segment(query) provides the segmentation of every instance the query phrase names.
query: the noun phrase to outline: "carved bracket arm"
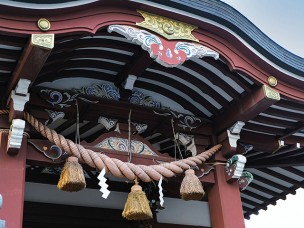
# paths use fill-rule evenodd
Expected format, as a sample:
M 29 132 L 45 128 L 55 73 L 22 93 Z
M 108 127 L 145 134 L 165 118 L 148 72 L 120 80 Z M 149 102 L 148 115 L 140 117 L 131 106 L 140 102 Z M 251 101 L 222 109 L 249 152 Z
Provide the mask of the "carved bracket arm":
M 241 121 L 237 121 L 235 124 L 226 131 L 222 133 L 219 137 L 219 141 L 223 146 L 222 150 L 221 150 L 224 157 L 229 157 L 235 154 L 236 154 L 238 145 L 237 141 L 240 139 L 240 133 L 242 128 L 245 124 L 245 123 Z

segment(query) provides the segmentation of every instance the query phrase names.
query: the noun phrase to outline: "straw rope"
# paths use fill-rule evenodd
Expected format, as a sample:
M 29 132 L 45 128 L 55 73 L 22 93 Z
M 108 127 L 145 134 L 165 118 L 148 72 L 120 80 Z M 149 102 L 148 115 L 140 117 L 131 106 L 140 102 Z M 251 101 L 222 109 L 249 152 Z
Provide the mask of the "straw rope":
M 53 130 L 44 125 L 31 115 L 25 112 L 24 118 L 39 132 L 50 141 L 55 144 L 67 153 L 76 157 L 81 161 L 92 167 L 97 168 L 101 170 L 105 167 L 107 171 L 116 177 L 121 178 L 125 178 L 132 180 L 138 178 L 145 182 L 151 182 L 152 180 L 159 181 L 162 176 L 168 178 L 175 176 L 177 174 L 181 174 L 185 170 L 189 169 L 189 167 L 200 165 L 204 163 L 209 158 L 221 148 L 221 145 L 217 145 L 206 151 L 196 156 L 176 161 L 163 163 L 156 165 L 152 165 L 148 166 L 144 165 L 138 165 L 128 162 L 124 162 L 118 159 L 108 157 L 107 155 L 93 151 L 89 149 L 85 149 L 82 145 L 76 144 L 72 141 L 57 133 Z
M 0 110 L 0 115 L 5 115 L 9 114 L 9 110 Z

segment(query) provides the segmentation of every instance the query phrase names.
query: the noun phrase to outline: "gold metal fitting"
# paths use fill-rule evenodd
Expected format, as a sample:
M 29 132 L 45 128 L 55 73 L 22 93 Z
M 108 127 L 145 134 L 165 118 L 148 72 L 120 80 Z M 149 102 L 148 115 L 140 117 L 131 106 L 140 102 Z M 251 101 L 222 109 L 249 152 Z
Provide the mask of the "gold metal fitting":
M 37 23 L 38 26 L 41 31 L 47 31 L 51 28 L 51 24 L 48 20 L 44 18 L 40 18 Z
M 277 79 L 273 76 L 269 76 L 268 79 L 268 84 L 273 87 L 277 86 L 278 83 Z

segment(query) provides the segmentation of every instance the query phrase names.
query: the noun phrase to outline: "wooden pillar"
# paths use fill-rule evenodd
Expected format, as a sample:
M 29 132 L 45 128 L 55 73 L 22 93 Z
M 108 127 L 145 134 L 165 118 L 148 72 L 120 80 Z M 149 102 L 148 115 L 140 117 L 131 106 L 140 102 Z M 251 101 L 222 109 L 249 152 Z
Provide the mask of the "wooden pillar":
M 21 148 L 19 153 L 15 156 L 11 156 L 6 153 L 8 136 L 8 133 L 0 132 L 0 192 L 3 197 L 3 205 L 0 211 L 0 218 L 6 221 L 6 226 L 10 228 L 22 228 L 23 214 L 24 194 L 25 182 L 26 150 L 27 146 L 26 141 L 26 137 L 23 137 Z
M 208 192 L 208 197 L 212 228 L 245 228 L 244 218 L 243 213 L 241 200 L 239 187 L 237 181 L 231 184 L 226 181 L 225 172 L 225 165 L 215 165 L 215 179 L 216 179 L 215 183 Z

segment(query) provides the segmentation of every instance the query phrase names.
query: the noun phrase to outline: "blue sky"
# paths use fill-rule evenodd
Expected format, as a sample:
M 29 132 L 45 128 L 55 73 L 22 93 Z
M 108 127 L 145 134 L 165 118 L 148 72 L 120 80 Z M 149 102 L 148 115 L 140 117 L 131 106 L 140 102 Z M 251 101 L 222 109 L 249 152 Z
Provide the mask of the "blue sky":
M 239 11 L 251 21 L 273 40 L 286 49 L 304 58 L 304 1 L 302 0 L 222 0 L 231 5 Z M 245 220 L 246 228 L 269 228 L 267 227 L 284 228 L 289 227 L 296 228 L 300 228 L 304 227 L 302 219 L 304 208 L 304 189 L 298 189 L 296 195 L 288 195 L 286 201 L 280 200 L 278 201 L 276 206 L 269 205 L 266 211 L 260 210 L 258 216 L 252 215 L 250 220 Z
M 304 0 L 222 0 L 232 6 L 239 11 L 258 27 L 267 35 L 271 38 L 276 42 L 288 50 L 304 58 L 304 46 L 303 42 L 304 38 Z

